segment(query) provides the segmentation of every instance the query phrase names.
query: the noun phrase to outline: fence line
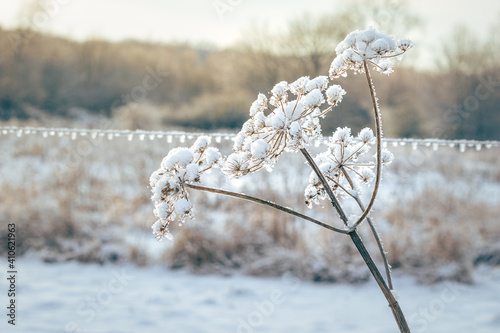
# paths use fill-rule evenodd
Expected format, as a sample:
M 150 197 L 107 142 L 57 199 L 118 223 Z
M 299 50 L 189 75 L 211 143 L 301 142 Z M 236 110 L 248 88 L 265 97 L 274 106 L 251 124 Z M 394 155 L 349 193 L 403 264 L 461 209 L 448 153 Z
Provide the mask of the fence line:
M 230 140 L 235 137 L 236 133 L 200 133 L 176 131 L 152 131 L 138 130 L 94 129 L 58 128 L 32 127 L 0 126 L 0 135 L 10 135 L 14 134 L 20 137 L 24 135 L 41 135 L 42 137 L 57 136 L 70 136 L 74 141 L 79 137 L 89 136 L 93 139 L 100 137 L 105 137 L 111 140 L 117 137 L 126 137 L 130 141 L 137 137 L 139 140 L 150 139 L 148 140 L 165 139 L 170 144 L 174 139 L 178 139 L 181 143 L 203 135 L 211 137 L 215 142 L 219 143 L 223 140 Z M 384 147 L 388 145 L 397 146 L 411 145 L 414 150 L 420 146 L 431 147 L 436 150 L 441 146 L 451 147 L 449 148 L 458 147 L 462 153 L 468 148 L 473 148 L 479 151 L 484 147 L 488 149 L 500 147 L 500 141 L 456 140 L 447 140 L 430 138 L 422 139 L 398 138 L 383 138 Z M 329 139 L 329 138 L 325 137 L 314 141 L 317 147 Z

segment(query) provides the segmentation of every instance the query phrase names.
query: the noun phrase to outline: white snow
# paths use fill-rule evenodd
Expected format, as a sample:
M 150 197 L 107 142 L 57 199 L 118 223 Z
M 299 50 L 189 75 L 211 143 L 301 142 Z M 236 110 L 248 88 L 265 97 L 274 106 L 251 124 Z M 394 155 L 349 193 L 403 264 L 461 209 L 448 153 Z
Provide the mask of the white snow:
M 321 93 L 320 89 L 314 89 L 306 95 L 305 95 L 303 103 L 304 107 L 304 108 L 317 107 L 324 103 L 324 98 L 322 93 Z
M 261 139 L 260 139 L 258 140 L 257 140 L 251 144 L 251 152 L 253 156 L 257 159 L 262 159 L 266 157 L 269 146 L 267 142 Z
M 206 136 L 201 136 L 197 138 L 192 147 L 192 150 L 195 152 L 199 152 L 205 149 L 206 149 L 210 142 L 210 138 Z
M 176 213 L 180 215 L 186 214 L 190 211 L 192 207 L 188 200 L 182 198 L 175 201 L 174 205 Z
M 288 83 L 285 81 L 281 81 L 275 85 L 271 91 L 272 94 L 277 97 L 280 97 L 285 94 L 286 91 L 288 87 Z
M 372 130 L 370 130 L 372 129 L 367 127 L 365 128 L 364 128 L 359 132 L 358 137 L 363 143 L 367 143 L 371 142 L 374 138 L 374 135 Z
M 271 278 L 258 278 L 236 275 L 227 277 L 210 275 L 199 276 L 180 271 L 170 271 L 160 267 L 139 268 L 129 265 L 85 265 L 74 263 L 46 264 L 31 258 L 17 259 L 18 274 L 16 303 L 17 307 L 16 327 L 8 325 L 5 314 L 0 324 L 0 332 L 32 333 L 75 332 L 171 332 L 180 333 L 217 332 L 309 332 L 378 333 L 397 332 L 397 328 L 384 298 L 374 282 L 362 285 L 318 284 L 297 280 L 293 277 Z M 407 277 L 395 277 L 395 284 L 401 305 L 414 333 L 435 332 L 467 333 L 472 332 L 491 333 L 500 331 L 500 270 L 485 269 L 476 276 L 478 284 L 470 286 L 446 282 L 431 287 L 419 285 Z M 3 277 L 0 281 L 0 290 L 7 290 L 7 281 Z M 0 298 L 1 304 L 7 304 L 7 294 L 2 292 Z
M 306 86 L 308 92 L 309 91 L 316 89 L 323 90 L 327 87 L 328 83 L 328 77 L 326 76 L 319 76 L 309 81 Z
M 340 85 L 332 85 L 326 90 L 327 102 L 331 105 L 335 105 L 341 102 L 346 92 Z
M 307 90 L 306 88 L 309 81 L 309 77 L 308 76 L 304 76 L 302 77 L 301 77 L 289 85 L 289 88 L 291 92 L 295 95 L 303 95 L 306 91 Z
M 180 166 L 184 166 L 184 167 L 192 161 L 193 157 L 193 153 L 187 148 L 173 148 L 169 153 L 163 160 L 161 164 L 163 168 L 169 170 L 173 168 L 175 164 L 179 164 Z

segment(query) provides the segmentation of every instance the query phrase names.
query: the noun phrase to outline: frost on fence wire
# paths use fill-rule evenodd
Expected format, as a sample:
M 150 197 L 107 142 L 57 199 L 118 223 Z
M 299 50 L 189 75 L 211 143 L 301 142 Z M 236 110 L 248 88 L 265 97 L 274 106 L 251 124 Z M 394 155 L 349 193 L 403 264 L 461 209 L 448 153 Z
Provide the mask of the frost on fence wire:
M 141 141 L 146 140 L 164 140 L 168 143 L 178 142 L 183 143 L 187 140 L 192 140 L 203 135 L 212 138 L 217 144 L 223 141 L 232 140 L 236 137 L 236 133 L 197 133 L 177 131 L 153 131 L 135 130 L 137 131 L 107 129 L 109 130 L 89 129 L 55 128 L 35 127 L 23 127 L 5 126 L 0 128 L 0 135 L 15 135 L 18 137 L 25 135 L 38 135 L 44 137 L 55 136 L 60 137 L 67 136 L 74 140 L 80 137 L 88 137 L 93 139 L 102 138 L 106 138 L 112 140 L 119 137 L 123 137 L 130 141 L 137 139 Z M 383 143 L 385 147 L 392 145 L 393 147 L 409 145 L 414 149 L 421 147 L 430 147 L 434 150 L 438 150 L 440 146 L 453 148 L 458 147 L 460 152 L 465 152 L 469 147 L 479 151 L 483 148 L 496 148 L 500 147 L 500 141 L 457 140 L 446 140 L 430 138 L 422 139 L 394 138 L 384 138 Z M 318 146 L 328 141 L 329 137 L 323 137 L 322 140 L 315 140 L 315 145 Z

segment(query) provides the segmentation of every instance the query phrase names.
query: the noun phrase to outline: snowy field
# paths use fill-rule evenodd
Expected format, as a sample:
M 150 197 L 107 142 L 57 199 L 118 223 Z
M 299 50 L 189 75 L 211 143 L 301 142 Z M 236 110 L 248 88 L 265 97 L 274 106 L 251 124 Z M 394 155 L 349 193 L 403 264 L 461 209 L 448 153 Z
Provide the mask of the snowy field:
M 33 259 L 18 259 L 18 314 L 15 328 L 6 324 L 5 315 L 1 323 L 1 332 L 33 333 L 76 332 L 102 333 L 117 332 L 169 332 L 182 333 L 215 332 L 306 332 L 385 333 L 398 331 L 379 288 L 372 282 L 360 285 L 336 284 L 316 284 L 295 279 L 289 276 L 277 278 L 259 278 L 237 275 L 226 277 L 214 275 L 199 276 L 180 271 L 173 271 L 158 267 L 137 268 L 131 265 L 84 265 L 76 263 L 47 264 Z M 419 285 L 412 278 L 397 276 L 395 281 L 400 301 L 414 332 L 495 333 L 500 331 L 500 269 L 486 268 L 477 272 L 476 282 L 474 286 L 445 282 L 430 286 Z M 6 281 L 2 278 L 0 288 L 5 291 Z M 6 295 L 2 294 L 2 304 L 6 303 Z
M 7 238 L 7 223 L 16 223 L 18 283 L 16 327 L 9 326 L 4 313 L 0 332 L 329 332 L 396 332 L 397 328 L 384 298 L 346 237 L 330 236 L 317 227 L 264 209 L 209 194 L 195 193 L 196 219 L 174 229 L 175 242 L 157 242 L 151 232 L 153 217 L 148 178 L 171 147 L 191 145 L 188 137 L 185 142 L 146 139 L 129 141 L 125 138 L 81 138 L 1 135 L 0 146 L 3 156 L 0 162 L 0 237 Z M 500 332 L 500 222 L 500 157 L 496 148 L 460 153 L 457 148 L 443 147 L 438 151 L 426 146 L 415 150 L 407 147 L 389 147 L 397 157 L 386 171 L 373 216 L 384 241 L 395 275 L 395 285 L 403 309 L 414 332 Z M 306 209 L 303 193 L 310 172 L 298 154 L 282 156 L 273 174 L 263 171 L 230 185 L 215 173 L 204 180 L 205 184 L 260 196 L 298 209 L 302 212 L 326 220 L 331 213 L 327 208 Z M 0 306 L 5 309 L 7 281 L 0 270 Z M 365 228 L 360 232 L 372 253 L 377 252 Z M 213 143 L 227 153 L 231 142 Z M 6 250 L 1 247 L 0 258 L 6 258 Z

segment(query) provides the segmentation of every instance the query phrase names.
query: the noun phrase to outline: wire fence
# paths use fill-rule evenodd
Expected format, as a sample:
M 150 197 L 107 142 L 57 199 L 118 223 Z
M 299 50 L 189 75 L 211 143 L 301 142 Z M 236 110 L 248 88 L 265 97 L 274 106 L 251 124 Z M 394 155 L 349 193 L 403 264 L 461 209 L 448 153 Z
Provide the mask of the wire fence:
M 65 128 L 30 127 L 0 126 L 0 135 L 16 135 L 20 137 L 24 135 L 39 135 L 43 137 L 56 136 L 61 137 L 68 136 L 75 140 L 81 137 L 89 137 L 93 139 L 106 137 L 109 141 L 119 137 L 124 137 L 131 141 L 135 139 L 141 140 L 165 140 L 170 143 L 177 139 L 180 143 L 201 136 L 208 136 L 216 142 L 219 143 L 225 140 L 232 140 L 236 135 L 236 133 L 213 133 L 170 131 L 121 130 L 113 129 L 87 129 Z M 500 141 L 458 140 L 448 140 L 429 138 L 422 139 L 402 138 L 383 138 L 383 145 L 401 146 L 410 145 L 414 149 L 424 146 L 437 150 L 441 147 L 448 147 L 452 148 L 457 147 L 461 153 L 470 148 L 480 151 L 483 147 L 487 149 L 500 147 Z M 330 137 L 324 137 L 314 141 L 314 145 L 318 146 L 328 141 Z

